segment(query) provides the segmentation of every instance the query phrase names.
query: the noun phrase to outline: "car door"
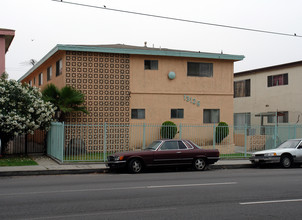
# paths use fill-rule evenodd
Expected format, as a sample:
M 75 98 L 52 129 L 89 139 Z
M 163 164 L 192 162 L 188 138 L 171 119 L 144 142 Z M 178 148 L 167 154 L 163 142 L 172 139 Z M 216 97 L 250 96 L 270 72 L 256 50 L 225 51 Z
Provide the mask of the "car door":
M 178 151 L 177 156 L 178 154 L 178 159 L 179 163 L 188 164 L 192 163 L 194 156 L 194 152 L 196 152 L 192 149 L 194 148 L 188 148 L 182 141 L 178 141 L 179 150 Z
M 179 152 L 178 143 L 177 141 L 165 141 L 155 153 L 154 151 L 154 164 L 157 165 L 165 165 L 178 163 L 177 162 L 179 158 L 178 156 Z
M 295 153 L 296 159 L 295 157 L 295 162 L 302 162 L 302 141 L 299 146 L 296 148 Z

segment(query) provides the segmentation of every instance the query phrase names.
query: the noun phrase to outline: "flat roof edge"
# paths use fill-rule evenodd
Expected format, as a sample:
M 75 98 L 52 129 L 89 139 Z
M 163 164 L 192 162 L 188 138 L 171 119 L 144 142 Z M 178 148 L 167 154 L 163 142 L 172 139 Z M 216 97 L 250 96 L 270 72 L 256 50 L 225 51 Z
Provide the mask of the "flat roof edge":
M 151 50 L 123 48 L 98 47 L 71 45 L 58 45 L 60 50 L 77 51 L 97 52 L 114 53 L 132 54 L 143 55 L 152 55 L 167 56 L 184 57 L 201 58 L 218 59 L 222 59 L 239 61 L 244 59 L 245 57 L 242 55 L 219 54 L 215 53 L 195 52 L 177 51 L 155 50 Z
M 215 53 L 193 52 L 179 51 L 155 50 L 134 49 L 124 48 L 97 47 L 90 46 L 68 45 L 58 44 L 30 69 L 21 77 L 17 80 L 19 81 L 23 80 L 35 70 L 43 63 L 58 51 L 72 51 L 93 52 L 116 53 L 126 54 L 147 55 L 167 56 L 180 57 L 203 58 L 212 59 L 216 59 L 229 60 L 238 61 L 242 60 L 246 57 L 242 55 L 219 54 Z
M 279 64 L 271 66 L 264 67 L 253 69 L 248 70 L 234 73 L 235 78 L 237 76 L 248 75 L 257 73 L 272 70 L 277 69 L 288 68 L 286 67 L 297 66 L 302 65 L 302 60 L 298 61 L 296 61 L 288 63 Z

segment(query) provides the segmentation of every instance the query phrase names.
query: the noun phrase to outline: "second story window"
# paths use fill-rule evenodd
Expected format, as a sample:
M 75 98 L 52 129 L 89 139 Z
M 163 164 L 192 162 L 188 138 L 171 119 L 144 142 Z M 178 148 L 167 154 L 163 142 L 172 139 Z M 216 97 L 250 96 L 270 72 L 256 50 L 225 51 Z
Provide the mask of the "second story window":
M 184 118 L 184 109 L 171 109 L 171 118 Z
M 187 76 L 204 77 L 213 77 L 213 63 L 204 63 L 192 62 L 188 62 L 187 65 Z
M 158 60 L 145 60 L 144 63 L 144 69 L 147 70 L 158 70 Z
M 249 97 L 250 95 L 250 79 L 245 80 L 239 81 L 234 82 L 234 98 L 241 97 Z
M 36 78 L 34 76 L 33 81 L 34 86 L 36 83 Z
M 28 83 L 31 87 L 32 85 L 32 81 L 31 79 Z
M 268 87 L 279 86 L 284 85 L 288 85 L 288 73 L 285 74 L 275 75 L 268 76 L 267 79 L 268 79 L 267 84 Z
M 47 81 L 51 80 L 52 76 L 52 67 L 51 66 L 47 68 Z
M 62 70 L 63 68 L 62 63 L 62 59 L 61 59 L 57 61 L 56 64 L 56 76 L 58 76 L 62 74 Z
M 145 109 L 131 109 L 131 119 L 145 119 Z
M 38 84 L 39 86 L 43 84 L 43 73 L 40 73 L 38 77 Z

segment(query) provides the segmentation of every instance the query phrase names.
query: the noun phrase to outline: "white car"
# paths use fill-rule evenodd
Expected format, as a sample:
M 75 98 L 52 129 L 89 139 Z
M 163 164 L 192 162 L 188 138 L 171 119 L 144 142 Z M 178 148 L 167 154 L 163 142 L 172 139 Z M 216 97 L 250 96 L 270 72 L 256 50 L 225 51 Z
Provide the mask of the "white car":
M 267 163 L 279 163 L 282 167 L 286 168 L 290 168 L 294 163 L 302 163 L 302 139 L 291 139 L 284 142 L 274 149 L 266 150 L 255 152 L 254 152 L 250 158 L 250 160 L 253 164 L 257 165 Z

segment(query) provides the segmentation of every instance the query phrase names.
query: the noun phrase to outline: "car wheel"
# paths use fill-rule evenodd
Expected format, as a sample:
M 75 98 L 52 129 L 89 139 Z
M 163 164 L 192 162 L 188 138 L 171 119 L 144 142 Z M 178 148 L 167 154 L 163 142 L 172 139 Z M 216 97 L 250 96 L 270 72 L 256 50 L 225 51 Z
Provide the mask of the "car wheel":
M 129 162 L 128 167 L 129 172 L 134 173 L 139 173 L 141 172 L 143 168 L 143 164 L 142 164 L 141 160 L 137 159 L 133 159 Z
M 289 155 L 283 155 L 281 158 L 280 162 L 282 167 L 285 168 L 290 168 L 292 166 L 293 160 L 292 162 L 292 157 Z
M 205 159 L 203 158 L 198 158 L 194 160 L 193 166 L 195 170 L 197 170 L 201 171 L 205 169 L 207 164 L 206 163 Z

